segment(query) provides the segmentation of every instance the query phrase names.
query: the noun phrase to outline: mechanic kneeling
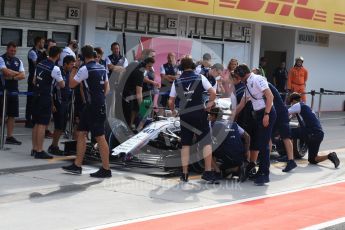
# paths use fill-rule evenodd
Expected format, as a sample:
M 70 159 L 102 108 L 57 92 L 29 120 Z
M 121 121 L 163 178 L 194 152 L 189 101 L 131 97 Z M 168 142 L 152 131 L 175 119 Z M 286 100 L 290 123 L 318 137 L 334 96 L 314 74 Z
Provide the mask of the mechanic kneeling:
M 246 172 L 247 160 L 249 153 L 250 138 L 249 134 L 234 122 L 230 122 L 229 120 L 222 120 L 223 113 L 221 109 L 217 107 L 212 108 L 209 114 L 209 119 L 211 130 L 213 145 L 213 166 L 216 172 L 217 178 L 226 178 L 230 174 L 237 175 L 240 182 L 244 182 L 246 178 L 245 174 Z M 219 165 L 216 163 L 221 162 Z
M 338 168 L 340 162 L 335 152 L 329 153 L 328 155 L 322 156 L 318 155 L 319 149 L 324 137 L 324 133 L 320 122 L 311 108 L 302 102 L 301 101 L 302 97 L 299 93 L 293 92 L 290 96 L 289 100 L 292 106 L 288 110 L 290 115 L 296 115 L 300 125 L 300 128 L 292 132 L 292 136 L 296 138 L 300 138 L 306 141 L 308 148 L 308 160 L 310 164 L 317 164 L 324 161 L 328 159 L 334 164 L 335 168 Z

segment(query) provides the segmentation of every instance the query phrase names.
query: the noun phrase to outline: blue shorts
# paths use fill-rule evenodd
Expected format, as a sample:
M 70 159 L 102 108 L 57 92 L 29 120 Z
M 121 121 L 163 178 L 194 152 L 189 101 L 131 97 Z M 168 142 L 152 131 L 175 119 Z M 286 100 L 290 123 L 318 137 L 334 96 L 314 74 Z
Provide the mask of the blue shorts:
M 52 109 L 52 107 L 51 96 L 42 95 L 40 96 L 34 96 L 33 101 L 33 108 L 32 112 L 33 120 L 33 124 L 44 125 L 48 125 L 51 119 Z
M 106 133 L 105 132 L 106 110 L 105 105 L 95 107 L 90 105 L 85 105 L 82 112 L 80 116 L 80 121 L 78 127 L 78 131 L 87 132 L 91 132 L 92 137 L 99 137 L 104 135 Z
M 55 106 L 57 111 L 54 113 L 53 114 L 54 122 L 54 126 L 55 130 L 65 131 L 67 125 L 69 108 L 69 102 L 65 101 L 61 102 L 54 101 L 54 106 Z
M 213 151 L 213 156 L 216 157 L 217 161 L 221 161 L 222 164 L 221 164 L 220 168 L 224 170 L 230 168 L 241 166 L 244 161 L 245 157 L 243 152 L 233 152 L 229 149 L 217 149 L 214 153 Z
M 273 129 L 273 133 L 278 133 L 282 139 L 291 138 L 291 131 L 290 127 L 289 120 L 288 112 L 282 111 L 278 112 L 277 110 L 277 118 Z
M 194 112 L 186 114 L 184 114 L 180 116 L 181 126 L 181 142 L 182 146 L 189 146 L 193 145 L 193 140 L 195 135 L 197 143 L 202 146 L 211 145 L 212 141 L 211 142 L 210 129 L 209 124 L 207 118 L 207 113 L 204 111 L 194 111 Z
M 322 142 L 324 138 L 324 132 L 320 130 L 309 131 L 309 133 L 306 129 L 300 128 L 296 128 L 295 130 L 294 128 L 292 134 L 293 138 L 298 138 L 306 142 L 306 143 L 308 147 L 308 159 L 309 163 L 313 164 L 317 164 L 318 163 L 315 159 L 318 155 L 319 150 Z
M 6 113 L 8 117 L 18 117 L 19 115 L 19 100 L 18 96 L 8 96 L 7 99 L 7 105 Z

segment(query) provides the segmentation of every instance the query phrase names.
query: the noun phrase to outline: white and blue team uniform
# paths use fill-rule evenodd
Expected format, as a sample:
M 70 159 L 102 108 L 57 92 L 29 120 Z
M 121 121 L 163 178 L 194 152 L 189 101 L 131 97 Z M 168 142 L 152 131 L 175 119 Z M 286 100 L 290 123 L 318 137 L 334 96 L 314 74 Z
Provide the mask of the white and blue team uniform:
M 77 59 L 76 56 L 75 52 L 69 47 L 65 47 L 60 55 L 60 58 L 58 62 L 58 66 L 62 67 L 63 65 L 63 61 L 66 56 L 73 56 L 75 60 Z
M 0 84 L 2 85 L 1 89 L 7 89 L 9 93 L 14 93 L 14 95 L 9 95 L 7 99 L 6 110 L 6 112 L 7 116 L 12 117 L 18 117 L 19 115 L 19 98 L 17 94 L 19 92 L 18 85 L 18 80 L 7 80 L 1 79 L 2 81 Z M 10 58 L 5 54 L 0 57 L 0 72 L 4 69 L 9 69 L 18 72 L 25 72 L 23 64 L 21 60 L 15 57 L 14 58 Z
M 280 136 L 282 139 L 291 138 L 291 131 L 289 123 L 289 115 L 288 110 L 284 102 L 283 101 L 281 96 L 275 86 L 274 86 L 270 83 L 268 83 L 271 91 L 274 97 L 274 102 L 273 100 L 274 107 L 276 111 L 277 117 L 273 130 L 278 132 Z
M 74 79 L 78 82 L 83 84 L 84 90 L 84 95 L 86 103 L 80 116 L 80 122 L 78 127 L 78 131 L 91 132 L 92 136 L 97 137 L 104 135 L 105 129 L 106 112 L 105 99 L 105 85 L 108 81 L 108 78 L 106 70 L 101 64 L 100 64 L 93 61 L 89 62 L 79 69 Z
M 292 136 L 298 138 L 300 138 L 306 141 L 308 148 L 308 161 L 312 164 L 317 164 L 315 158 L 318 154 L 321 143 L 324 137 L 324 133 L 320 122 L 315 113 L 311 109 L 311 108 L 302 102 L 295 104 L 289 108 L 289 114 L 296 115 L 300 125 L 300 128 L 293 131 Z
M 161 98 L 160 103 L 163 108 L 167 107 L 167 103 L 169 99 L 170 92 L 172 85 L 172 83 L 165 79 L 162 79 L 161 83 L 161 87 L 160 92 Z M 162 65 L 160 69 L 160 73 L 163 75 L 169 75 L 173 76 L 180 75 L 181 73 L 178 68 L 178 66 L 167 63 L 166 63 Z
M 230 122 L 226 121 L 227 122 L 221 121 L 216 121 L 214 122 L 210 122 L 213 144 L 213 156 L 222 162 L 220 169 L 223 170 L 234 167 L 241 166 L 245 159 L 245 149 L 241 137 L 245 132 L 242 128 L 235 123 Z
M 202 98 L 204 92 L 209 90 L 212 86 L 204 75 L 197 74 L 193 71 L 186 71 L 182 73 L 179 79 L 175 80 L 171 88 L 170 97 L 179 98 L 179 102 L 181 126 L 181 141 L 183 146 L 188 146 L 192 145 L 194 135 L 196 135 L 198 141 L 202 145 L 207 145 L 211 144 L 211 139 L 209 133 L 209 125 L 207 119 L 207 114 L 204 108 L 204 104 Z
M 59 67 L 54 65 L 55 63 L 48 59 L 46 59 L 38 64 L 36 70 L 36 77 L 33 106 L 33 124 L 48 125 L 51 119 L 52 103 L 52 94 L 53 90 L 54 82 L 59 82 L 64 81 Z
M 257 175 L 263 176 L 266 178 L 268 178 L 270 171 L 269 172 L 270 162 L 270 152 L 269 143 L 271 138 L 273 126 L 275 122 L 276 118 L 276 112 L 273 105 L 269 114 L 269 126 L 264 128 L 263 124 L 263 120 L 265 113 L 266 103 L 264 97 L 264 91 L 270 88 L 269 87 L 267 80 L 262 76 L 251 73 L 246 83 L 246 87 L 244 96 L 251 100 L 253 106 L 256 122 L 256 128 L 255 133 L 252 137 L 251 150 L 259 150 L 259 170 Z M 268 181 L 264 182 L 269 182 L 269 178 Z

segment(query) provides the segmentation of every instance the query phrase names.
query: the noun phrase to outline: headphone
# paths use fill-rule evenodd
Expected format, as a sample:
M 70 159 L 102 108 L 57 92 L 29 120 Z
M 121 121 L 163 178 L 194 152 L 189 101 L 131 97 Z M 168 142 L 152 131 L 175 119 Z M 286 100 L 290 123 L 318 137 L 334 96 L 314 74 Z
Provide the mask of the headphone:
M 235 70 L 234 69 L 234 74 L 239 76 L 240 78 L 244 78 L 246 74 L 250 73 L 250 72 L 249 68 L 245 65 L 242 64 L 242 65 L 237 66 Z

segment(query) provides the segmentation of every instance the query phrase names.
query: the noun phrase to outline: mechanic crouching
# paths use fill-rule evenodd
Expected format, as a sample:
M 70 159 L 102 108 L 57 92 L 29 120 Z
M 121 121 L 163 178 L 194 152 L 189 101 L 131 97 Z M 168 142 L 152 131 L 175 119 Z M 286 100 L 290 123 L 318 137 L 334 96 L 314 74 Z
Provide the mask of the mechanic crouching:
M 203 153 L 205 165 L 205 171 L 202 176 L 203 179 L 210 183 L 217 183 L 215 175 L 212 171 L 212 147 L 211 142 L 210 129 L 207 118 L 207 111 L 210 111 L 216 97 L 216 93 L 207 79 L 202 75 L 195 73 L 195 65 L 192 58 L 186 57 L 181 60 L 181 65 L 183 72 L 179 79 L 174 81 L 171 89 L 169 103 L 169 107 L 173 114 L 176 114 L 175 109 L 175 100 L 177 96 L 180 100 L 179 105 L 180 110 L 179 110 L 181 125 L 181 140 L 182 146 L 181 155 L 182 167 L 183 171 L 180 179 L 183 182 L 188 182 L 188 170 L 190 155 L 190 148 L 193 144 L 194 135 L 198 141 L 196 143 L 203 147 Z M 202 98 L 204 90 L 209 93 L 209 100 L 205 108 Z
M 217 107 L 211 109 L 209 116 L 209 120 L 211 129 L 211 133 L 213 145 L 213 168 L 215 169 L 217 178 L 227 178 L 230 174 L 238 176 L 240 182 L 244 182 L 246 179 L 246 175 L 247 159 L 249 155 L 250 138 L 249 134 L 234 122 L 230 122 L 229 120 L 222 120 L 223 113 L 221 109 Z
M 302 97 L 299 93 L 294 92 L 290 95 L 289 100 L 292 106 L 288 110 L 290 115 L 296 115 L 300 125 L 300 128 L 296 130 L 292 133 L 293 137 L 301 139 L 305 141 L 308 147 L 308 160 L 310 164 L 317 164 L 324 161 L 329 160 L 334 164 L 335 168 L 338 168 L 340 162 L 336 153 L 334 152 L 330 153 L 327 155 L 321 156 L 318 154 L 321 143 L 324 137 L 324 133 L 320 122 L 311 108 L 302 102 L 301 103 Z
M 247 65 L 243 64 L 235 68 L 234 74 L 239 77 L 246 87 L 244 95 L 236 109 L 237 116 L 241 112 L 245 105 L 248 98 L 252 103 L 254 111 L 254 115 L 256 120 L 256 128 L 255 133 L 250 137 L 254 139 L 252 149 L 259 151 L 259 169 L 256 175 L 254 182 L 257 185 L 263 185 L 269 182 L 270 154 L 269 143 L 271 138 L 273 126 L 276 119 L 276 112 L 273 103 L 274 97 L 265 78 L 259 75 L 252 73 Z

